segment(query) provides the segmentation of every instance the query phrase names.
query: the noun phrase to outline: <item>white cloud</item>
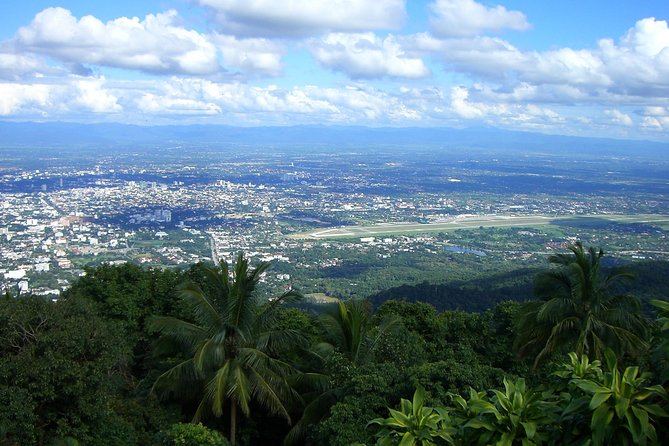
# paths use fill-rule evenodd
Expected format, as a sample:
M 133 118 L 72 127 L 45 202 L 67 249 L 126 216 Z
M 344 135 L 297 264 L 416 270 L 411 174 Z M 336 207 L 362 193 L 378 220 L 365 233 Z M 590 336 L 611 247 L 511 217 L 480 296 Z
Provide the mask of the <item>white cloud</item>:
M 108 91 L 103 88 L 104 83 L 104 79 L 89 79 L 76 81 L 74 85 L 78 91 L 77 97 L 75 103 L 94 113 L 110 113 L 121 112 L 122 108 L 118 103 L 118 98 Z
M 437 0 L 429 6 L 434 15 L 430 19 L 430 29 L 433 34 L 439 36 L 473 36 L 492 31 L 496 32 L 508 29 L 520 31 L 529 29 L 530 25 L 523 13 L 518 11 L 509 11 L 503 6 L 499 5 L 489 8 L 473 0 Z
M 664 52 L 666 57 L 666 52 L 669 45 L 669 29 L 666 21 L 650 18 L 646 18 L 636 22 L 634 28 L 630 29 L 621 40 L 621 46 L 628 48 L 633 48 L 636 53 L 644 55 L 648 57 L 657 57 L 660 53 Z
M 631 117 L 617 109 L 611 109 L 609 110 L 605 110 L 605 114 L 610 117 L 613 123 L 626 126 L 633 126 L 633 121 Z
M 653 106 L 646 106 L 648 107 L 644 107 L 642 114 L 645 116 L 669 116 L 669 107 Z
M 123 107 L 119 103 L 119 97 L 106 87 L 106 80 L 102 78 L 88 78 L 73 77 L 61 79 L 61 83 L 56 83 L 52 80 L 44 80 L 40 83 L 26 84 L 9 82 L 0 84 L 0 115 L 5 116 L 61 117 L 69 113 L 90 112 L 100 114 L 117 113 L 123 111 Z
M 43 61 L 31 55 L 23 54 L 18 54 L 10 52 L 0 52 L 0 79 L 11 80 L 18 80 L 27 77 L 37 77 L 45 73 L 52 71 Z
M 15 83 L 0 83 L 0 116 L 6 116 L 29 112 L 33 112 L 36 110 L 49 110 L 53 104 L 51 99 L 53 87 L 46 85 L 39 84 L 33 85 L 26 85 Z
M 662 131 L 669 130 L 669 117 L 659 117 L 645 116 L 642 121 L 642 127 L 647 130 L 656 131 Z
M 18 30 L 13 42 L 18 49 L 53 57 L 67 63 L 92 64 L 129 69 L 133 69 L 153 73 L 211 74 L 219 70 L 216 49 L 207 37 L 195 31 L 185 29 L 176 24 L 178 14 L 174 10 L 154 15 L 147 15 L 144 20 L 123 17 L 104 23 L 95 17 L 87 15 L 78 20 L 69 10 L 57 7 L 46 9 L 37 14 L 29 25 Z
M 643 115 L 642 122 L 642 127 L 648 130 L 657 131 L 669 131 L 669 107 L 652 106 L 650 107 L 645 107 L 641 113 Z
M 379 78 L 384 76 L 402 78 L 415 78 L 424 77 L 430 74 L 429 70 L 420 58 L 408 57 L 395 37 L 389 35 L 384 40 L 372 33 L 347 34 L 339 33 L 332 33 L 317 40 L 311 40 L 310 49 L 317 61 L 322 65 L 328 68 L 345 73 L 353 78 Z
M 304 36 L 318 34 L 329 31 L 358 32 L 379 29 L 399 29 L 405 18 L 405 0 L 285 0 L 278 2 L 274 0 L 196 0 L 202 5 L 210 7 L 214 10 L 223 33 L 241 36 Z
M 478 37 L 438 39 L 427 33 L 421 33 L 405 37 L 400 40 L 407 50 L 420 54 L 430 53 L 446 64 L 447 68 L 475 74 L 482 77 L 497 79 L 506 72 L 515 70 L 529 61 L 528 56 L 517 49 L 512 45 L 502 39 L 482 36 Z
M 471 98 L 471 91 L 463 86 L 458 86 L 451 89 L 450 104 L 452 111 L 460 117 L 471 120 L 475 119 L 498 125 L 500 124 L 525 129 L 544 129 L 559 126 L 566 122 L 565 118 L 557 112 L 549 108 L 540 107 L 535 104 L 512 104 L 501 102 L 494 102 Z M 474 92 L 478 94 L 476 88 Z
M 466 88 L 459 86 L 453 88 L 451 92 L 451 107 L 457 115 L 466 119 L 481 118 L 486 114 L 486 107 L 479 104 L 473 104 L 468 101 L 469 93 Z
M 168 115 L 213 115 L 220 114 L 221 110 L 216 104 L 204 102 L 186 98 L 177 98 L 160 96 L 150 93 L 145 93 L 137 102 L 137 107 L 142 112 L 151 114 Z
M 194 117 L 201 116 L 218 116 L 218 122 L 233 124 L 263 123 L 270 124 L 322 123 L 369 124 L 393 124 L 419 120 L 423 117 L 420 105 L 376 89 L 366 89 L 355 86 L 339 88 L 329 88 L 312 85 L 300 86 L 286 89 L 276 86 L 258 87 L 236 82 L 222 83 L 202 79 L 173 77 L 166 82 L 147 82 L 134 94 L 135 98 L 125 97 L 126 103 L 134 103 L 139 113 L 165 117 L 190 115 Z M 134 110 L 126 110 L 130 116 Z
M 440 39 L 426 33 L 404 37 L 401 42 L 409 54 L 426 55 L 431 54 L 443 63 L 447 69 L 471 74 L 503 92 L 524 90 L 523 100 L 538 101 L 544 100 L 571 103 L 584 101 L 603 104 L 622 103 L 637 103 L 641 100 L 655 102 L 662 98 L 669 99 L 669 28 L 666 22 L 651 18 L 638 21 L 617 43 L 609 39 L 602 39 L 594 49 L 580 49 L 562 48 L 541 52 L 534 51 L 524 52 L 502 39 L 482 36 Z
M 270 40 L 262 38 L 256 38 L 238 39 L 234 36 L 219 34 L 214 34 L 212 40 L 218 47 L 223 57 L 223 65 L 236 67 L 246 72 L 267 74 L 274 75 L 279 74 L 282 68 L 281 58 L 284 53 L 284 51 L 280 45 Z

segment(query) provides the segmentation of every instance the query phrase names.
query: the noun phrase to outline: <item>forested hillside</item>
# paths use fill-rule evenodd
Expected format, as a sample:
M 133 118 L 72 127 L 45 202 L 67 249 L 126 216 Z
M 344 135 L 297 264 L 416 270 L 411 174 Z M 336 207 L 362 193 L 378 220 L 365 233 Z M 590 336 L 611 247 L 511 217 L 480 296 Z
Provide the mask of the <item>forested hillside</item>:
M 610 444 L 613 439 L 626 439 L 624 444 L 661 444 L 669 438 L 666 423 L 669 346 L 669 310 L 665 263 L 638 263 L 625 270 L 607 267 L 600 252 L 576 245 L 567 254 L 552 256 L 544 271 L 528 270 L 473 282 L 398 287 L 373 296 L 367 301 L 350 301 L 302 310 L 300 293 L 293 289 L 280 296 L 264 296 L 261 277 L 270 264 L 250 264 L 241 254 L 233 265 L 194 265 L 184 272 L 141 268 L 131 264 L 91 268 L 56 303 L 40 297 L 7 295 L 0 300 L 0 445 L 78 444 L 93 445 L 200 444 L 204 445 L 353 444 L 419 444 L 422 440 L 445 444 Z

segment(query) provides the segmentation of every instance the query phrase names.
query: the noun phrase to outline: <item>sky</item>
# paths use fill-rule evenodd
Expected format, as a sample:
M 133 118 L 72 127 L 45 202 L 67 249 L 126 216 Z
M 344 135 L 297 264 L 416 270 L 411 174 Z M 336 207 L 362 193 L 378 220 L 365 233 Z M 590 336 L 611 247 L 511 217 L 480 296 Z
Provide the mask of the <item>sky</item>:
M 544 133 L 669 141 L 669 0 L 574 1 L 511 0 L 500 2 L 465 0 L 139 0 L 92 1 L 88 0 L 4 1 L 0 22 L 0 121 L 114 122 L 147 125 L 180 124 L 221 124 L 239 126 L 322 124 L 382 127 L 468 127 L 485 126 Z

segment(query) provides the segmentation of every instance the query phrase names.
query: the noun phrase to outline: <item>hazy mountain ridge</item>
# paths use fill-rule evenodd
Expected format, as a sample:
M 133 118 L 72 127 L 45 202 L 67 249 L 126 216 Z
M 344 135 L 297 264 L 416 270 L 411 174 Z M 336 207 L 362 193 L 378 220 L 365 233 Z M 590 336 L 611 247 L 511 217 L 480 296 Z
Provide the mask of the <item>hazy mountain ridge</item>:
M 490 127 L 454 128 L 392 127 L 330 126 L 241 127 L 217 125 L 143 126 L 110 123 L 98 124 L 15 122 L 0 121 L 0 144 L 7 147 L 40 146 L 49 147 L 82 146 L 116 147 L 131 144 L 135 146 L 175 144 L 220 144 L 281 146 L 320 145 L 347 147 L 354 145 L 382 145 L 389 148 L 415 146 L 478 149 L 532 150 L 549 152 L 580 153 L 584 151 L 623 155 L 628 154 L 651 156 L 664 156 L 669 150 L 669 143 L 553 135 L 526 132 L 502 130 Z

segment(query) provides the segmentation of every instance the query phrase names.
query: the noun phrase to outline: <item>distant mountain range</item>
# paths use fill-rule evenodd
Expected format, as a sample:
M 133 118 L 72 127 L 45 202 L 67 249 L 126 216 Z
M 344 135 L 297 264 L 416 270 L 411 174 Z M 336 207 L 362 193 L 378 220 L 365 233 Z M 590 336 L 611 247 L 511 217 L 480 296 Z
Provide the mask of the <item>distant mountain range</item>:
M 0 121 L 0 148 L 19 147 L 112 147 L 129 146 L 138 147 L 189 144 L 214 145 L 265 145 L 269 147 L 286 147 L 325 146 L 352 147 L 371 146 L 389 148 L 404 148 L 413 147 L 491 150 L 514 150 L 557 153 L 575 153 L 592 152 L 614 155 L 636 155 L 666 158 L 669 153 L 669 143 L 550 135 L 536 133 L 502 130 L 490 127 L 463 128 L 377 128 L 353 126 L 236 127 L 217 125 L 152 126 L 140 126 L 120 124 L 96 124 L 16 122 Z

